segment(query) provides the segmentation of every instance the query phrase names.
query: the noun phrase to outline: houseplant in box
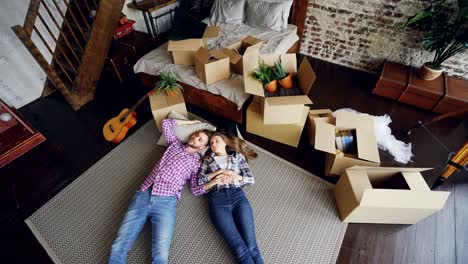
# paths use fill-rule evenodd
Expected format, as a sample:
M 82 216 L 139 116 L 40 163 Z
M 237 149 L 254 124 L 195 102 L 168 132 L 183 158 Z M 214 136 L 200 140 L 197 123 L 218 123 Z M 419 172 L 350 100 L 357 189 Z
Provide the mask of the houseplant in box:
M 159 76 L 159 80 L 156 82 L 154 87 L 158 95 L 164 93 L 169 96 L 174 96 L 172 95 L 180 94 L 183 90 L 182 86 L 178 83 L 178 76 L 172 73 L 161 73 Z
M 423 48 L 430 52 L 435 52 L 432 62 L 426 62 L 421 68 L 419 73 L 421 78 L 427 80 L 432 80 L 436 78 L 442 73 L 442 69 L 441 64 L 454 55 L 463 51 L 468 48 L 468 0 L 458 0 L 458 11 L 455 13 L 450 13 L 444 6 L 445 0 L 431 1 L 433 2 L 426 8 L 412 16 L 403 24 L 398 28 L 408 28 L 418 30 L 424 32 L 423 44 Z
M 274 77 L 280 84 L 283 88 L 287 89 L 291 89 L 293 84 L 292 81 L 292 77 L 291 73 L 287 74 L 284 69 L 281 63 L 281 59 L 278 60 L 278 61 L 274 63 L 274 65 L 272 69 Z
M 272 67 L 267 66 L 261 59 L 259 62 L 259 68 L 253 71 L 252 76 L 252 77 L 256 79 L 262 83 L 266 91 L 272 93 L 276 92 L 277 88 L 277 80 L 273 78 L 273 76 Z

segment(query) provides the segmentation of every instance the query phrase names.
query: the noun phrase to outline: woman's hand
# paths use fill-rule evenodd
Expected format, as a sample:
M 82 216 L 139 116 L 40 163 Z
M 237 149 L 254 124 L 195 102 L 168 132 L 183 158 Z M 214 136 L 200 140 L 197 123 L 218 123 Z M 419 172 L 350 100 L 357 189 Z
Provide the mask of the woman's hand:
M 208 175 L 208 180 L 210 181 L 217 176 L 224 173 L 228 172 L 229 171 L 225 169 L 221 169 Z
M 230 175 L 233 180 L 242 181 L 243 179 L 243 177 L 234 171 L 229 170 L 229 171 L 226 173 Z

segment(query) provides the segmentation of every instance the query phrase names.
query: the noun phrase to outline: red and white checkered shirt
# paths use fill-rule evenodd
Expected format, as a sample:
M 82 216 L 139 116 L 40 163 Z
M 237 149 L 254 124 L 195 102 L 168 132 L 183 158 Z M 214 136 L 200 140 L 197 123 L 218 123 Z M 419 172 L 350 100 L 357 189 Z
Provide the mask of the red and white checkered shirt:
M 204 187 L 197 184 L 197 173 L 201 164 L 201 156 L 197 153 L 191 154 L 186 151 L 187 145 L 183 144 L 176 136 L 174 130 L 176 123 L 174 119 L 165 119 L 162 123 L 162 132 L 166 140 L 168 147 L 161 158 L 156 164 L 149 175 L 143 183 L 140 188 L 143 192 L 152 186 L 152 195 L 163 196 L 175 196 L 180 199 L 182 189 L 185 184 L 190 181 L 191 190 L 194 195 L 200 195 L 206 193 L 203 188 Z

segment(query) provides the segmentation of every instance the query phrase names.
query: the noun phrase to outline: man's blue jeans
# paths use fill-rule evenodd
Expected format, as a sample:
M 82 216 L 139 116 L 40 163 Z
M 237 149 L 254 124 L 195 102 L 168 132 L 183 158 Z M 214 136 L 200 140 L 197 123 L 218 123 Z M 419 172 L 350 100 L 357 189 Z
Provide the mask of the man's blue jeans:
M 259 251 L 257 244 L 254 225 L 253 212 L 249 202 L 241 188 L 224 188 L 209 194 L 209 207 L 210 217 L 215 227 L 222 236 L 235 256 L 238 263 L 247 264 L 263 264 L 263 260 Z
M 148 218 L 152 221 L 152 264 L 168 263 L 169 250 L 173 234 L 176 215 L 176 197 L 172 196 L 151 196 L 151 188 L 145 191 L 136 191 L 131 201 L 131 203 L 125 215 L 115 240 L 113 243 L 111 253 L 109 260 L 109 264 L 126 263 L 127 256 L 135 240 L 145 224 Z

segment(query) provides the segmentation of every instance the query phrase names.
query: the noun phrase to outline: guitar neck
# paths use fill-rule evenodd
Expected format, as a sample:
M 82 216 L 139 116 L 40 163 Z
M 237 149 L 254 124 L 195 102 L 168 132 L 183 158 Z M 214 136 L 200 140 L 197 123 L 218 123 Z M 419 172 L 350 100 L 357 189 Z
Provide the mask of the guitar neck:
M 134 112 L 137 107 L 145 100 L 149 97 L 149 93 L 145 94 L 131 109 L 121 118 L 121 120 L 125 120 L 127 117 L 129 115 Z

